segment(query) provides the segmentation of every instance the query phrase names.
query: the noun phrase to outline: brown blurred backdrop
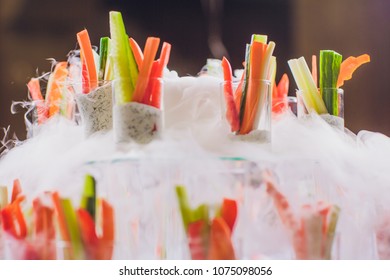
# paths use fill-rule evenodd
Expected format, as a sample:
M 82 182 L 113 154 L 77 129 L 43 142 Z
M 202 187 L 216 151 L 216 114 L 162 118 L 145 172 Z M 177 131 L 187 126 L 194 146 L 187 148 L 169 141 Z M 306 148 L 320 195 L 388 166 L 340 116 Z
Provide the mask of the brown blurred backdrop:
M 345 83 L 345 115 L 347 127 L 356 132 L 363 129 L 381 132 L 390 135 L 390 96 L 387 78 L 390 61 L 390 0 L 329 0 L 325 1 L 297 0 L 139 0 L 116 1 L 112 0 L 65 0 L 61 1 L 45 0 L 0 0 L 0 127 L 11 125 L 11 131 L 15 132 L 19 138 L 25 138 L 25 129 L 23 121 L 23 111 L 13 116 L 10 112 L 11 100 L 27 100 L 26 84 L 29 78 L 50 70 L 50 63 L 45 59 L 50 58 L 65 60 L 68 52 L 76 47 L 76 33 L 84 28 L 88 29 L 93 44 L 97 45 L 100 37 L 109 35 L 108 14 L 109 10 L 119 10 L 123 14 L 128 34 L 136 39 L 142 47 L 147 36 L 159 36 L 164 41 L 170 42 L 173 46 L 169 68 L 178 71 L 179 75 L 196 75 L 209 57 L 219 57 L 224 54 L 229 56 L 234 68 L 239 68 L 244 58 L 245 45 L 253 33 L 267 34 L 277 44 L 275 52 L 278 60 L 278 79 L 285 71 L 292 78 L 287 66 L 287 59 L 303 56 L 309 61 L 312 54 L 318 54 L 320 49 L 334 49 L 345 56 L 367 53 L 371 55 L 371 63 L 363 67 L 356 72 L 353 79 Z M 290 85 L 290 95 L 294 93 L 295 83 Z

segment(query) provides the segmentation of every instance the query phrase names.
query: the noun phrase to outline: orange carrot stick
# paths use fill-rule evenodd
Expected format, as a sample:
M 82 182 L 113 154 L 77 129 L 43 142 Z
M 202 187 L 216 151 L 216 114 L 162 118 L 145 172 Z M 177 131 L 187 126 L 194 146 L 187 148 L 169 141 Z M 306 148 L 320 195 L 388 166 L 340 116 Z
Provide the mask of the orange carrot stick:
M 237 204 L 236 200 L 224 198 L 221 209 L 221 216 L 224 220 L 228 226 L 230 230 L 230 232 L 233 232 L 233 229 L 236 221 L 237 215 Z
M 134 55 L 134 57 L 136 61 L 138 68 L 140 69 L 144 59 L 144 56 L 141 49 L 137 43 L 133 38 L 129 38 L 129 41 L 130 47 Z
M 27 86 L 32 100 L 36 102 L 38 120 L 38 124 L 41 124 L 45 122 L 48 116 L 48 112 L 46 107 L 44 103 L 44 99 L 43 98 L 40 87 L 39 79 L 35 78 L 33 78 L 28 82 Z
M 60 108 L 60 103 L 62 99 L 61 92 L 61 87 L 63 87 L 67 77 L 68 73 L 67 66 L 67 62 L 58 62 L 55 67 L 49 78 L 46 95 L 46 102 L 49 109 L 49 118 L 59 112 Z
M 52 192 L 52 198 L 57 217 L 59 229 L 61 235 L 63 240 L 66 241 L 70 241 L 70 234 L 68 230 L 67 225 L 65 214 L 63 210 L 58 192 L 54 192 L 53 194 Z
M 13 182 L 13 186 L 11 198 L 11 203 L 14 202 L 17 198 L 22 192 L 21 184 L 20 183 L 19 179 L 15 179 Z
M 88 78 L 90 86 L 90 90 L 92 90 L 96 88 L 97 87 L 98 79 L 96 67 L 92 48 L 89 35 L 87 30 L 85 29 L 77 33 L 77 39 L 80 46 L 81 52 L 82 52 L 88 74 Z
M 114 224 L 114 210 L 112 206 L 105 200 L 101 198 L 102 224 L 102 240 L 113 242 L 115 237 Z
M 232 260 L 236 259 L 234 250 L 231 239 L 231 233 L 229 228 L 223 218 L 219 217 L 213 219 L 210 230 L 210 244 L 208 256 L 208 260 Z
M 261 82 L 260 82 L 262 70 L 261 68 L 263 61 L 267 45 L 256 41 L 254 41 L 251 46 L 249 72 L 249 76 L 247 96 L 244 115 L 241 127 L 240 128 L 240 134 L 247 134 L 252 130 L 255 119 L 260 97 Z
M 153 62 L 153 63 L 150 75 L 150 79 L 149 79 L 147 87 L 143 98 L 142 103 L 147 105 L 151 105 L 152 101 L 152 95 L 155 99 L 156 98 L 156 94 L 153 95 L 153 94 L 155 90 L 157 90 L 160 88 L 157 88 L 156 82 L 158 82 L 160 81 L 156 80 L 158 77 L 158 71 L 160 63 L 159 59 Z
M 353 57 L 353 56 L 349 57 L 346 59 L 341 63 L 339 77 L 338 75 L 337 87 L 340 87 L 345 83 L 343 82 L 352 78 L 352 75 L 356 69 L 362 65 L 362 64 L 370 62 L 370 56 L 366 54 L 364 54 L 357 57 Z
M 145 46 L 144 55 L 144 59 L 140 69 L 139 75 L 133 95 L 133 102 L 142 102 L 146 87 L 148 83 L 149 77 L 159 44 L 160 40 L 159 38 L 149 37 L 146 42 Z

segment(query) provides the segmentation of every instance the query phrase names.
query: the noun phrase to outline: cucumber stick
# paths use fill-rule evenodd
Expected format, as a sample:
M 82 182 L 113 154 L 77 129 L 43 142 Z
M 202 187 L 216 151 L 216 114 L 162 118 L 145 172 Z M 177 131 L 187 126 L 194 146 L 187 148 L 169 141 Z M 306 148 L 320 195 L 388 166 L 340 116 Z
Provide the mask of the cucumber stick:
M 96 218 L 96 182 L 93 176 L 92 176 L 88 174 L 88 175 L 85 176 L 84 184 L 84 188 L 81 201 L 81 208 L 85 209 L 90 215 L 91 217 L 95 222 Z
M 103 37 L 100 39 L 99 58 L 99 66 L 98 77 L 99 81 L 104 80 L 104 75 L 107 63 L 108 51 L 109 38 L 107 37 Z
M 111 45 L 111 57 L 114 68 L 114 79 L 118 81 L 115 82 L 115 97 L 118 104 L 124 104 L 132 101 L 133 94 L 138 76 L 138 68 L 133 54 L 130 48 L 128 34 L 127 36 L 121 13 L 114 11 L 110 11 L 110 23 Z
M 337 82 L 340 70 L 342 60 L 342 56 L 336 52 L 331 50 L 321 50 L 320 53 L 320 57 L 319 61 L 320 63 L 320 91 L 326 107 L 329 114 L 338 116 L 339 112 L 337 88 Z

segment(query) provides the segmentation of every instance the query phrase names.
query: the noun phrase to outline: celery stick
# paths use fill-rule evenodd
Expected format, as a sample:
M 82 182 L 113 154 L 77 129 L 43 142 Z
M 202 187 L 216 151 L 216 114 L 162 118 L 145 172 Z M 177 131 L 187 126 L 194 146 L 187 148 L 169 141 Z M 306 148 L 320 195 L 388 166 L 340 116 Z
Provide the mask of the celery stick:
M 200 204 L 196 209 L 192 211 L 191 222 L 195 222 L 199 220 L 203 220 L 205 222 L 205 226 L 209 224 L 209 208 L 207 204 Z
M 242 126 L 243 118 L 244 118 L 245 106 L 247 94 L 248 84 L 249 76 L 249 72 L 250 64 L 249 66 L 250 56 L 250 44 L 247 44 L 246 46 L 245 61 L 245 72 L 244 83 L 242 87 L 242 94 L 241 98 L 240 105 L 239 117 L 240 127 Z
M 265 35 L 253 34 L 251 38 L 251 43 L 253 43 L 255 41 L 265 44 L 266 44 L 268 39 L 267 35 Z
M 104 75 L 106 67 L 108 54 L 108 50 L 109 38 L 107 37 L 102 37 L 100 40 L 99 57 L 100 55 L 99 66 L 98 77 L 99 81 L 104 80 Z
M 318 114 L 326 114 L 327 110 L 318 90 L 316 86 L 310 71 L 304 57 L 302 57 L 298 59 L 298 65 L 301 72 L 302 78 L 303 76 L 303 81 L 308 92 L 311 96 L 313 101 L 314 109 Z
M 178 199 L 179 205 L 180 210 L 185 231 L 187 234 L 188 229 L 188 225 L 192 222 L 192 211 L 188 201 L 188 198 L 186 190 L 184 186 L 176 186 L 175 191 L 176 189 L 176 194 Z
M 114 79 L 120 79 L 115 84 L 115 89 L 116 99 L 119 104 L 124 104 L 132 101 L 132 97 L 138 75 L 138 69 L 134 68 L 136 64 L 135 60 L 130 48 L 128 40 L 128 36 L 126 33 L 124 23 L 120 12 L 110 11 L 110 23 L 111 45 L 111 49 L 112 61 L 114 69 Z
M 63 209 L 69 234 L 70 234 L 70 245 L 72 250 L 73 256 L 72 254 L 73 259 L 83 259 L 84 255 L 83 246 L 81 238 L 81 236 L 79 228 L 75 211 L 72 205 L 72 203 L 70 199 L 61 199 L 61 205 Z
M 305 106 L 308 110 L 309 111 L 313 110 L 314 106 L 312 98 L 308 91 L 304 82 L 304 79 L 298 65 L 298 60 L 296 59 L 292 59 L 288 61 L 288 64 L 290 68 L 298 88 L 302 93 L 302 98 Z
M 85 177 L 84 184 L 84 188 L 81 201 L 81 208 L 85 209 L 90 215 L 95 222 L 96 216 L 96 183 L 94 177 L 88 174 Z
M 329 114 L 337 116 L 339 114 L 338 110 L 339 108 L 338 103 L 337 86 L 337 82 L 340 70 L 342 60 L 342 56 L 336 52 L 331 50 L 321 50 L 320 53 L 320 60 L 319 58 L 320 66 L 320 90 L 326 107 Z
M 334 205 L 331 210 L 330 213 L 329 224 L 327 228 L 326 237 L 325 249 L 324 256 L 327 259 L 331 259 L 331 250 L 333 245 L 335 234 L 337 224 L 339 216 L 340 210 L 339 206 Z
M 7 204 L 8 206 L 8 188 L 5 186 L 0 186 L 0 210 L 6 206 Z

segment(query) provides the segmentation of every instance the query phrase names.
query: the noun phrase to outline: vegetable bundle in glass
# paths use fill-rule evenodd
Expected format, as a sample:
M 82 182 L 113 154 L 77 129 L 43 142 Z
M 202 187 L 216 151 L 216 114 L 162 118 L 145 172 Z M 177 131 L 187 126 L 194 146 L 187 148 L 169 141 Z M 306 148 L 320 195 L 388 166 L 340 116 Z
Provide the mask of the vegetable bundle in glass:
M 135 40 L 127 36 L 122 17 L 120 13 L 112 11 L 110 15 L 111 51 L 111 60 L 113 64 L 114 74 L 113 90 L 114 94 L 113 125 L 116 142 L 128 142 L 133 141 L 137 143 L 144 144 L 149 143 L 161 133 L 162 125 L 161 107 L 162 85 L 162 79 L 163 71 L 168 62 L 171 48 L 170 44 L 163 42 L 160 58 L 156 60 L 155 59 L 160 42 L 159 38 L 151 37 L 147 38 L 143 53 Z
M 191 259 L 196 260 L 232 260 L 237 259 L 231 238 L 236 221 L 237 215 L 237 202 L 234 200 L 225 198 L 217 210 L 214 218 L 210 219 L 210 205 L 203 203 L 193 209 L 190 205 L 186 190 L 184 186 L 177 186 L 176 190 L 183 223 L 185 230 L 187 236 Z
M 289 60 L 288 63 L 298 86 L 297 94 L 298 102 L 298 116 L 301 117 L 313 112 L 320 114 L 328 123 L 335 127 L 344 129 L 344 92 L 340 87 L 343 85 L 345 80 L 351 79 L 353 72 L 362 64 L 370 61 L 370 57 L 366 54 L 358 57 L 350 57 L 343 61 L 341 55 L 334 51 L 328 50 L 320 50 L 319 71 L 319 88 L 317 81 L 317 60 L 316 56 L 312 56 L 312 69 L 311 73 L 304 57 Z
M 296 259 L 305 260 L 324 260 L 337 258 L 336 252 L 332 251 L 333 247 L 338 244 L 338 237 L 336 233 L 336 228 L 338 221 L 340 210 L 338 206 L 320 202 L 316 205 L 311 205 L 307 204 L 302 206 L 300 216 L 296 217 L 287 199 L 283 194 L 279 192 L 274 181 L 270 177 L 266 177 L 266 191 L 273 200 L 281 220 L 289 232 L 291 237 L 294 252 Z
M 239 139 L 254 142 L 270 143 L 271 139 L 271 82 L 274 78 L 276 70 L 276 58 L 272 56 L 275 45 L 275 43 L 271 41 L 267 44 L 267 36 L 263 35 L 252 35 L 251 43 L 247 45 L 245 58 L 243 75 L 238 83 L 233 82 L 232 70 L 230 64 L 226 58 L 223 58 L 222 65 L 224 77 L 223 90 L 226 106 L 226 118 L 230 125 L 231 131 L 237 135 Z

